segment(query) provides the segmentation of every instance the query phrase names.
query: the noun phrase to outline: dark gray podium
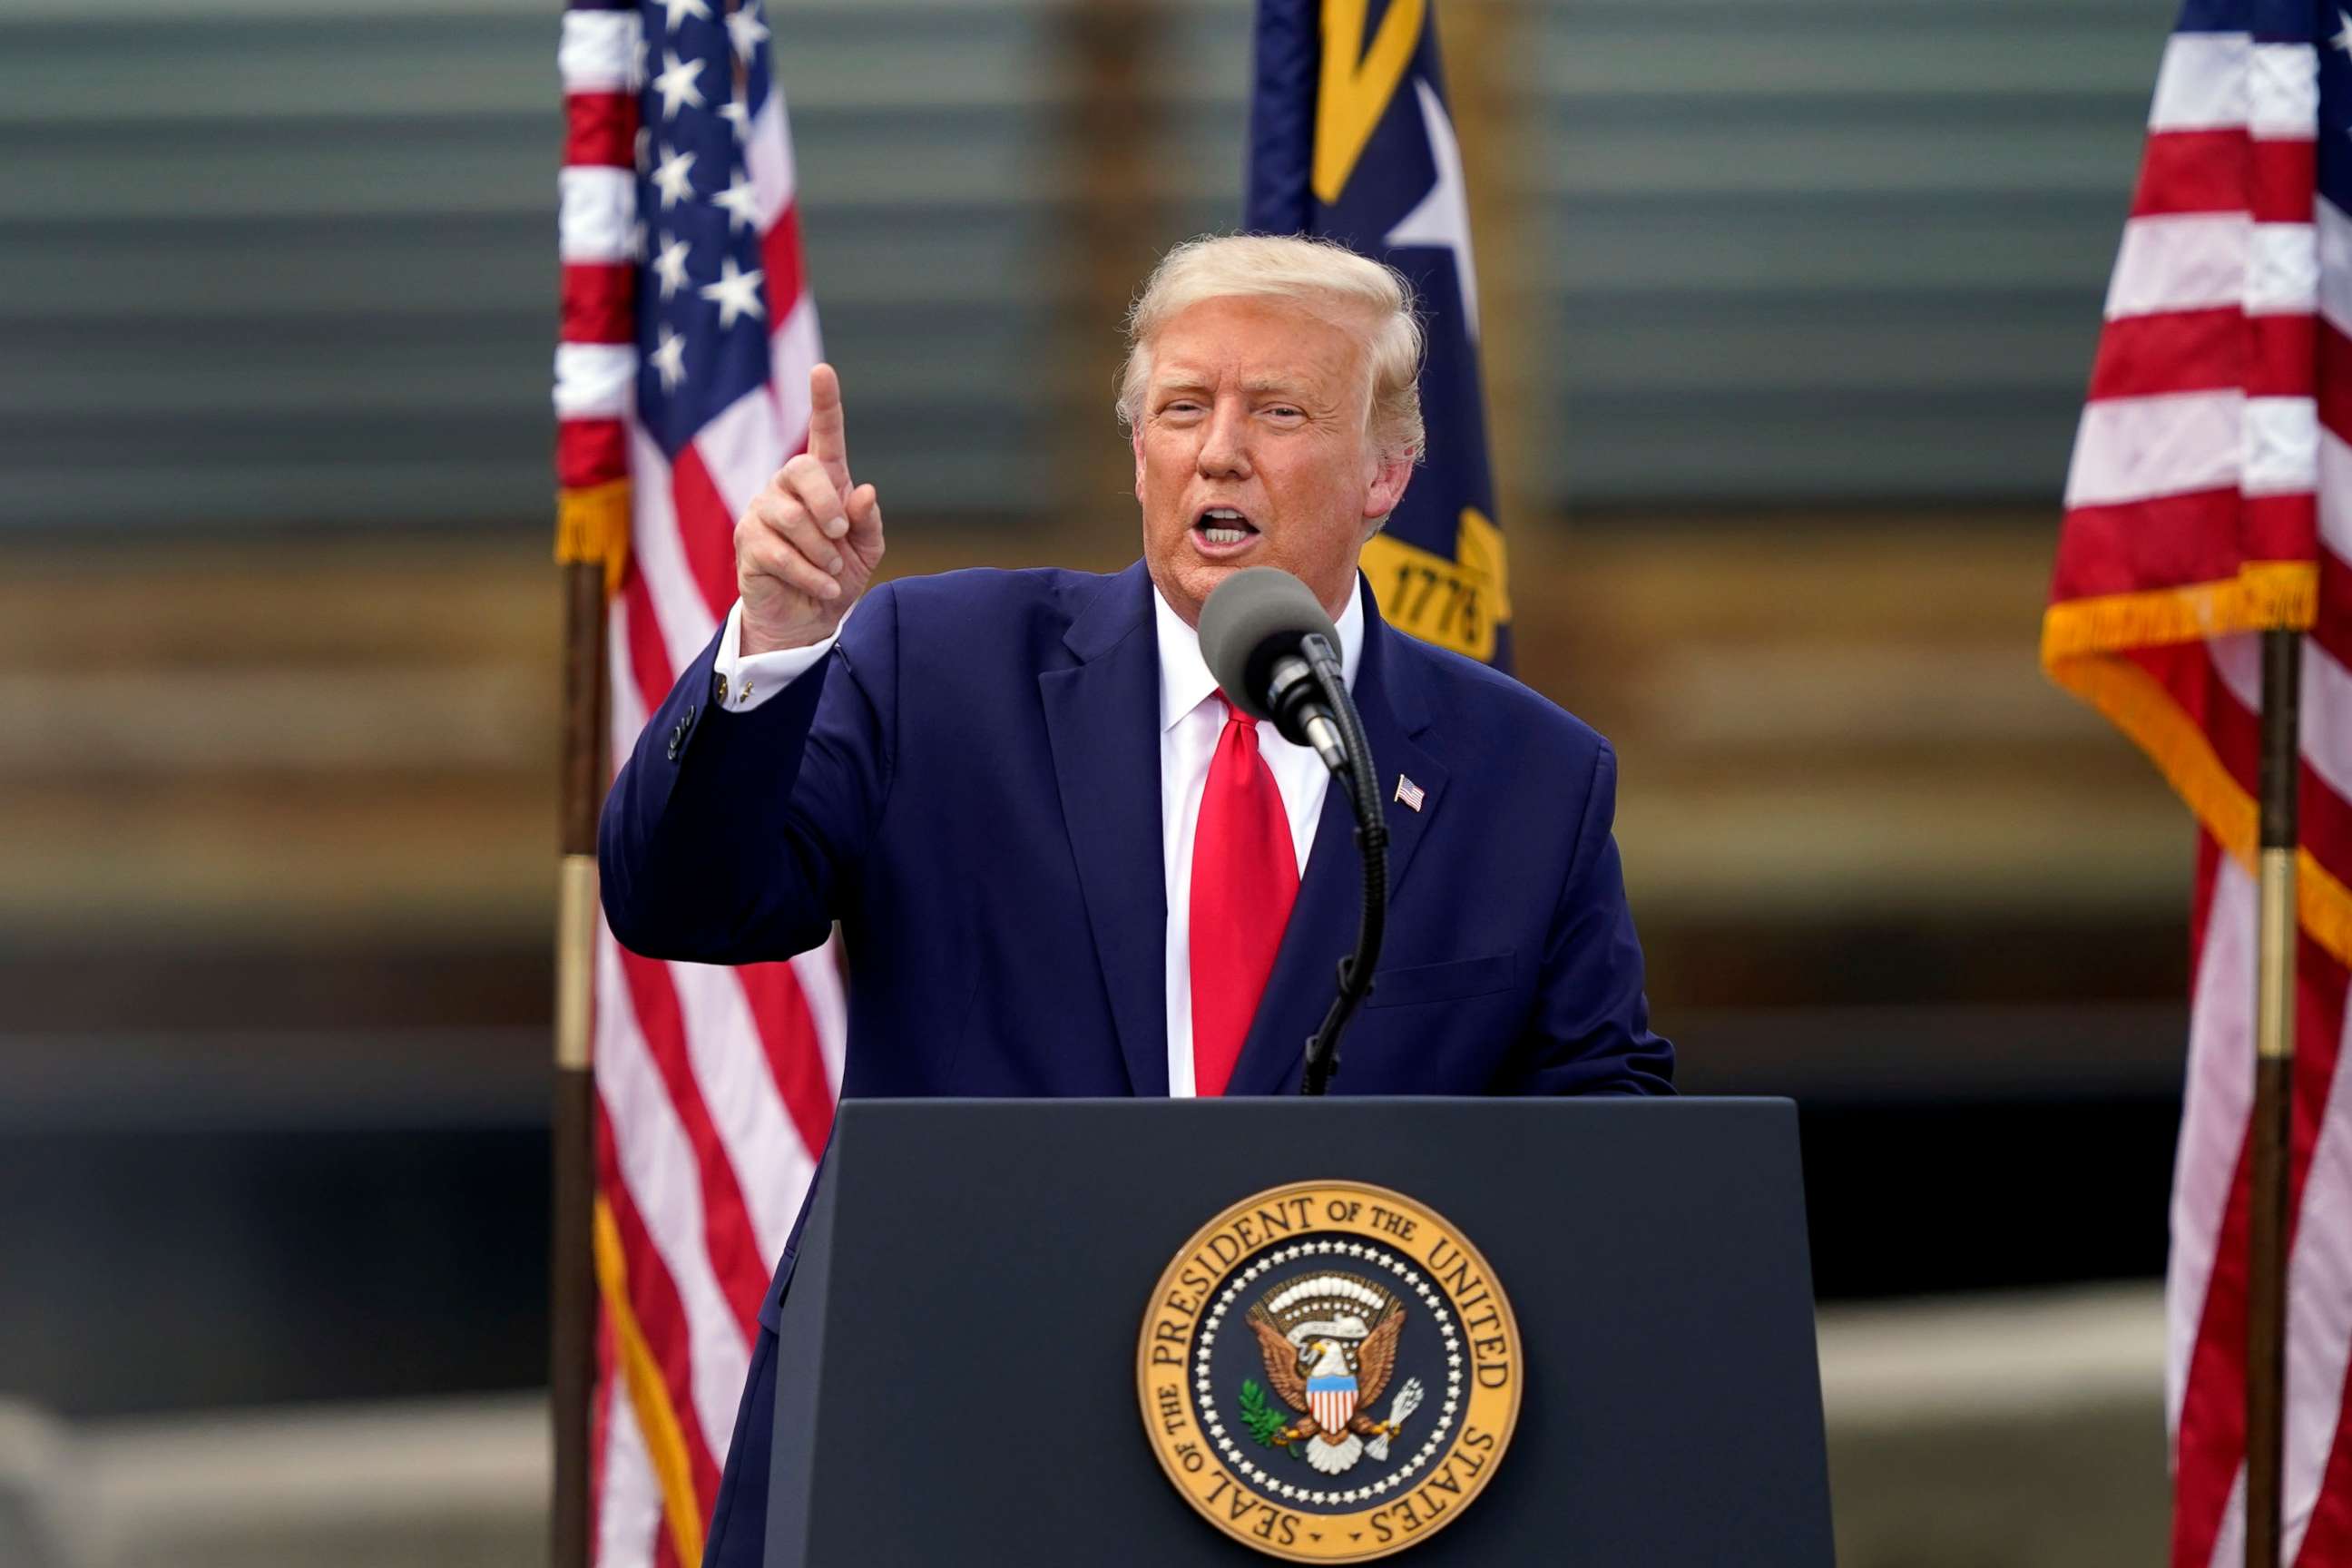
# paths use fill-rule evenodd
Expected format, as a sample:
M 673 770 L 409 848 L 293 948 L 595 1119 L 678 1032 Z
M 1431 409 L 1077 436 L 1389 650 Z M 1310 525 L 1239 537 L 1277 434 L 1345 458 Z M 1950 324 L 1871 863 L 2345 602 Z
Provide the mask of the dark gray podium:
M 1274 1561 L 1219 1533 L 1180 1495 L 1146 1436 L 1136 1381 L 1139 1330 L 1161 1274 L 1200 1228 L 1238 1200 L 1289 1182 L 1337 1179 L 1394 1189 L 1442 1214 L 1482 1253 L 1515 1311 L 1523 1356 L 1516 1429 L 1475 1503 L 1401 1555 L 1416 1568 L 1452 1564 L 1823 1565 L 1832 1561 L 1823 1434 L 1794 1109 L 1785 1100 L 1340 1099 L 1190 1101 L 851 1101 L 843 1108 L 782 1314 L 767 1562 L 775 1568 L 898 1563 L 1191 1565 Z

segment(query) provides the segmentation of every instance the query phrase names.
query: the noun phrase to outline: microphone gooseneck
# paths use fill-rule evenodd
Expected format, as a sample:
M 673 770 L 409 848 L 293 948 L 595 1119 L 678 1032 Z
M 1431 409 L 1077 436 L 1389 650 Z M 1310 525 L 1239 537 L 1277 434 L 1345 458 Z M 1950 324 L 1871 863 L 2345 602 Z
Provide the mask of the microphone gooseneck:
M 1320 1026 L 1306 1043 L 1301 1093 L 1321 1096 L 1339 1068 L 1338 1039 L 1368 993 L 1384 934 L 1388 892 L 1387 833 L 1369 742 L 1345 684 L 1335 626 L 1309 590 L 1296 578 L 1275 568 L 1260 566 L 1235 574 L 1217 587 L 1202 608 L 1199 628 L 1202 655 L 1229 700 L 1254 718 L 1271 721 L 1286 739 L 1315 750 L 1347 796 L 1357 824 L 1354 835 L 1364 878 L 1355 946 L 1338 964 L 1338 992 Z
M 1301 1094 L 1323 1096 L 1339 1067 L 1338 1038 L 1372 987 L 1372 974 L 1383 942 L 1388 897 L 1388 835 L 1369 744 L 1357 710 L 1347 692 L 1339 658 L 1317 659 L 1314 671 L 1338 717 L 1344 745 L 1352 757 L 1349 767 L 1334 770 L 1334 786 L 1347 789 L 1357 825 L 1353 836 L 1360 858 L 1362 884 L 1359 929 L 1353 950 L 1338 963 L 1337 994 L 1320 1026 L 1306 1044 Z

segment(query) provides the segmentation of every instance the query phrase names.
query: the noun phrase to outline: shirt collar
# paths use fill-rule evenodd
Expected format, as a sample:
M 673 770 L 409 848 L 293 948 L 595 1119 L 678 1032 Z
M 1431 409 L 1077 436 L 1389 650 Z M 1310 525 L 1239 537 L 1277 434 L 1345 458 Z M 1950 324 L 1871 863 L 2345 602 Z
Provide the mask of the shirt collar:
M 1217 684 L 1200 651 L 1197 632 L 1183 622 L 1153 584 L 1160 673 L 1160 726 L 1163 732 L 1183 719 L 1217 690 Z M 1336 624 L 1345 683 L 1352 689 L 1359 668 L 1363 639 L 1363 616 L 1360 576 L 1352 584 L 1349 601 Z

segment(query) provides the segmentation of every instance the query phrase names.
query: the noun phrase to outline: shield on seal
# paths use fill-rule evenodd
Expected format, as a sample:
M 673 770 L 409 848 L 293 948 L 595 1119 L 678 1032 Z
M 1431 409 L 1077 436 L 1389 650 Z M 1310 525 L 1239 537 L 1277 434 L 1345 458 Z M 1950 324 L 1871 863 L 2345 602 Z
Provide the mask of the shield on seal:
M 1352 1375 L 1310 1377 L 1307 1384 L 1309 1412 L 1319 1426 L 1336 1439 L 1346 1436 L 1348 1423 L 1354 1412 L 1358 1402 L 1358 1383 Z

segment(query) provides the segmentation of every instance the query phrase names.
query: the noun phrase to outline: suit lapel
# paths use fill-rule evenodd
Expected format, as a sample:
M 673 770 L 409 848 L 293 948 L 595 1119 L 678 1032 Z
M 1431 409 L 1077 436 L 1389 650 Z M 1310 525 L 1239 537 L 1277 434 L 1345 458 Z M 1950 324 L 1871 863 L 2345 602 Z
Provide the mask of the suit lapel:
M 1158 663 L 1148 576 L 1140 563 L 1109 581 L 1066 634 L 1064 640 L 1081 662 L 1074 668 L 1045 672 L 1038 680 L 1066 826 L 1118 1038 L 1133 1092 L 1142 1097 L 1167 1094 L 1165 877 L 1161 840 L 1161 792 L 1158 725 Z
M 1229 1087 L 1229 1094 L 1295 1093 L 1300 1080 L 1305 1043 L 1320 1024 L 1336 993 L 1339 963 L 1352 951 L 1359 918 L 1362 877 L 1352 812 L 1339 780 L 1327 789 L 1307 867 L 1270 978 Z M 1369 582 L 1363 582 L 1364 647 L 1352 694 L 1364 725 L 1389 834 L 1390 932 L 1398 929 L 1398 899 L 1421 842 L 1444 801 L 1446 770 L 1418 742 L 1429 728 L 1429 709 L 1414 647 L 1381 620 Z M 1423 791 L 1418 811 L 1396 798 L 1400 773 Z M 1338 1086 L 1347 1084 L 1344 1034 Z

